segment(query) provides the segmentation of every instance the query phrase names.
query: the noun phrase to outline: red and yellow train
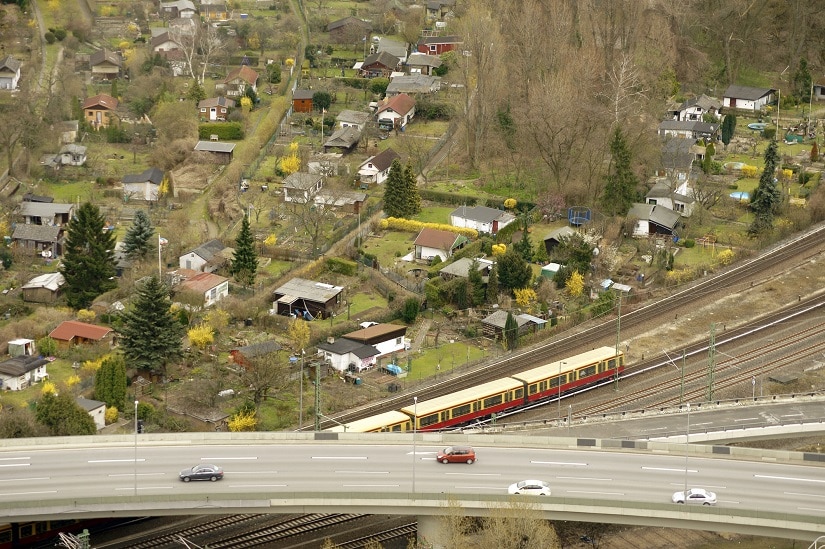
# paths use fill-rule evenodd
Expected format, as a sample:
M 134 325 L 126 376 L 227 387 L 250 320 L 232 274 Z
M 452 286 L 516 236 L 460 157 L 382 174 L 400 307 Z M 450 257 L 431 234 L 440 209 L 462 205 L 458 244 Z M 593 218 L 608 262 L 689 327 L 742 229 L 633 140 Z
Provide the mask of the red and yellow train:
M 568 391 L 585 388 L 604 380 L 613 379 L 624 371 L 624 354 L 612 347 L 601 347 L 578 355 L 543 365 L 474 387 L 404 407 L 399 411 L 393 411 L 333 427 L 330 431 L 343 432 L 398 432 L 413 431 L 413 421 L 417 431 L 431 431 L 463 425 L 474 420 L 486 418 L 534 402 L 560 396 Z

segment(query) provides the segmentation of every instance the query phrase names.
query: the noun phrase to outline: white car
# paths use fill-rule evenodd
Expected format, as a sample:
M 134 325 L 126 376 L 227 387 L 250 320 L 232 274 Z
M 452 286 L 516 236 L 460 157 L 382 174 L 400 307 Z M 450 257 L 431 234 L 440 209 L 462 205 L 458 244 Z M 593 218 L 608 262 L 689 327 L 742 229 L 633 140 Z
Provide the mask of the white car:
M 693 488 L 685 492 L 680 491 L 673 494 L 672 499 L 673 503 L 683 504 L 687 502 L 689 504 L 716 505 L 717 501 L 717 495 L 713 492 L 700 488 Z
M 537 496 L 551 495 L 551 491 L 548 483 L 540 480 L 523 480 L 509 486 L 508 493 L 514 495 L 539 495 Z

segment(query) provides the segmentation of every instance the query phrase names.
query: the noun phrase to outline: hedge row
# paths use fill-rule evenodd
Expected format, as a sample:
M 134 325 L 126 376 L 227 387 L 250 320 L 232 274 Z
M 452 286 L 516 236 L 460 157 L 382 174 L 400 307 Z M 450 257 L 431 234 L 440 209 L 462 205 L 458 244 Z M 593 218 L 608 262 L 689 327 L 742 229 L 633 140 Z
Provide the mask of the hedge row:
M 213 135 L 217 135 L 220 140 L 240 140 L 244 138 L 244 133 L 241 123 L 237 122 L 218 122 L 201 124 L 198 127 L 199 138 L 203 140 L 208 139 Z
M 409 232 L 417 232 L 424 228 L 430 228 L 439 230 L 448 231 L 474 239 L 478 237 L 478 233 L 477 229 L 458 227 L 446 224 L 423 222 L 400 218 L 389 217 L 381 220 L 381 229 L 390 229 Z

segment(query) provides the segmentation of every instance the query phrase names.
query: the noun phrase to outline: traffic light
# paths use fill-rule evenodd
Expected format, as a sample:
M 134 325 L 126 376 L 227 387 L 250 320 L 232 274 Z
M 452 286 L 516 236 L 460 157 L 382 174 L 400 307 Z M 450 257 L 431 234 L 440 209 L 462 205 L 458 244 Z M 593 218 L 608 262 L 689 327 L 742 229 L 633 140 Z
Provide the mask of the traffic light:
M 137 425 L 137 432 L 139 433 L 143 433 L 144 429 L 144 424 L 143 420 L 138 420 Z

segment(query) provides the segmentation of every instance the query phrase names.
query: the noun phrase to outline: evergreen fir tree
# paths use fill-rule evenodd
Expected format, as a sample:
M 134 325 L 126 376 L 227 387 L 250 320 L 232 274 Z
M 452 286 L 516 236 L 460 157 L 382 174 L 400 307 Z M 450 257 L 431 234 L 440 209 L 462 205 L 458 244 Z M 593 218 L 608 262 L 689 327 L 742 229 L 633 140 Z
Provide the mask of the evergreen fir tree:
M 638 179 L 631 169 L 632 156 L 620 128 L 616 127 L 610 145 L 611 159 L 602 200 L 605 211 L 610 215 L 616 215 L 625 216 L 629 210 L 637 194 Z
M 108 407 L 115 407 L 122 410 L 125 403 L 127 380 L 125 366 L 122 356 L 117 355 L 112 355 L 103 360 L 95 375 L 94 388 L 94 393 L 95 399 L 105 402 Z
M 532 270 L 529 265 L 518 252 L 511 248 L 499 257 L 497 264 L 498 270 L 498 283 L 500 287 L 506 288 L 510 291 L 528 287 L 532 277 Z
M 736 126 L 737 120 L 735 115 L 730 114 L 725 116 L 722 123 L 721 132 L 721 138 L 726 150 L 734 134 Z
M 518 343 L 518 324 L 511 312 L 508 311 L 504 327 L 504 339 L 507 350 L 512 350 L 516 348 Z
M 764 154 L 764 167 L 757 187 L 754 191 L 750 204 L 750 208 L 754 212 L 755 218 L 748 230 L 749 235 L 755 236 L 773 227 L 773 217 L 778 210 L 782 200 L 782 194 L 775 177 L 775 173 L 779 162 L 778 150 L 776 140 L 771 140 Z
M 112 231 L 104 231 L 105 221 L 97 206 L 85 202 L 78 210 L 74 219 L 70 222 L 65 243 L 61 271 L 66 281 L 65 290 L 68 305 L 74 309 L 87 308 L 97 296 L 118 286 L 114 278 L 116 274 L 114 254 L 115 240 Z
M 232 263 L 229 270 L 237 282 L 242 284 L 246 287 L 254 286 L 257 271 L 258 263 L 257 255 L 254 248 L 254 240 L 252 235 L 248 216 L 244 216 L 242 222 L 241 229 L 236 239 L 236 243 Z
M 138 210 L 135 215 L 134 221 L 127 231 L 124 237 L 124 253 L 131 259 L 145 259 L 149 252 L 154 248 L 152 240 L 154 229 L 151 224 L 149 217 L 143 210 Z
M 405 202 L 406 204 L 405 192 L 406 188 L 403 169 L 401 164 L 398 159 L 394 159 L 392 164 L 385 184 L 384 197 L 384 211 L 388 217 L 403 218 L 406 211 Z
M 521 239 L 513 246 L 522 257 L 528 263 L 532 261 L 533 251 L 532 244 L 529 237 L 529 229 L 527 216 L 522 216 L 522 230 Z
M 147 369 L 153 372 L 163 373 L 167 362 L 181 355 L 181 340 L 184 334 L 184 326 L 177 321 L 171 310 L 171 302 L 166 286 L 159 281 L 154 275 L 139 287 L 131 309 L 121 315 L 121 347 L 131 367 L 139 369 Z
M 405 210 L 406 215 L 404 217 L 409 218 L 421 212 L 421 201 L 417 185 L 417 179 L 415 175 L 411 164 L 407 163 L 404 172 L 405 194 L 406 203 Z

